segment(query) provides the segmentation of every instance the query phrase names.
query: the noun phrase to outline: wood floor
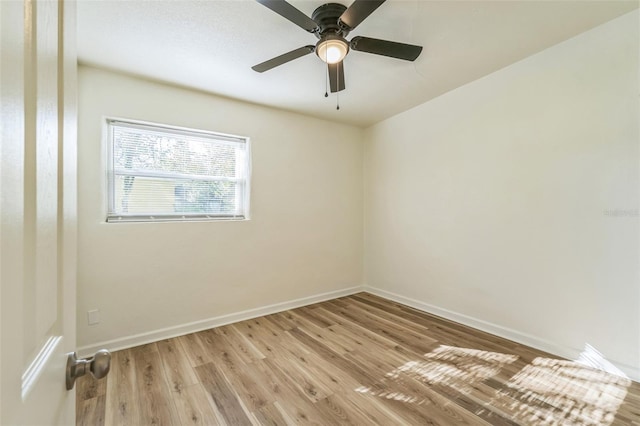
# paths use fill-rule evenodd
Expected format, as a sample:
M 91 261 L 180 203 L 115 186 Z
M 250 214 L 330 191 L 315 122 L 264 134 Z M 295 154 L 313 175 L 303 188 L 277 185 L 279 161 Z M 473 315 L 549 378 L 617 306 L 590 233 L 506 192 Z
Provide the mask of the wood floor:
M 366 293 L 359 294 L 113 353 L 112 369 L 107 378 L 97 381 L 87 375 L 80 379 L 77 391 L 77 425 L 287 425 L 296 424 L 341 425 L 640 425 L 640 385 L 627 379 L 584 366 L 451 322 L 438 318 Z

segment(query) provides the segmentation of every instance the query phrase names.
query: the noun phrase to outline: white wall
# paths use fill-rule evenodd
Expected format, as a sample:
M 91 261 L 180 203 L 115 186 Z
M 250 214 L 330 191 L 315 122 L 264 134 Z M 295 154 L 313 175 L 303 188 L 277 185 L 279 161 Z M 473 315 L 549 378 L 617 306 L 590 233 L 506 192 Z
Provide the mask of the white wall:
M 367 129 L 365 151 L 365 282 L 409 303 L 566 355 L 577 354 L 587 342 L 634 376 L 640 378 L 640 305 L 638 192 L 639 188 L 638 11 L 617 19 Z
M 78 343 L 80 347 L 268 305 L 361 285 L 362 281 L 363 202 L 362 163 L 363 159 L 362 130 L 356 128 L 141 80 L 81 65 L 79 72 L 79 259 L 78 286 Z M 136 119 L 247 136 L 251 137 L 253 170 L 251 198 L 251 221 L 105 224 L 105 158 L 101 127 L 105 116 Z M 100 309 L 101 324 L 87 327 L 87 310 Z

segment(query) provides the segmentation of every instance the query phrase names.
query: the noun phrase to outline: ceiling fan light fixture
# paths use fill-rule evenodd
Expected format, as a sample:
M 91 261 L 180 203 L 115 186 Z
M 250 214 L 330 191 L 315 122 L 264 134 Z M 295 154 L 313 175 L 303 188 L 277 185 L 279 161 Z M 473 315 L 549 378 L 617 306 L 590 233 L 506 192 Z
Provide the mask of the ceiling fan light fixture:
M 335 64 L 341 62 L 347 54 L 349 50 L 349 46 L 346 40 L 338 36 L 326 36 L 319 41 L 316 47 L 316 54 L 320 59 L 329 64 Z

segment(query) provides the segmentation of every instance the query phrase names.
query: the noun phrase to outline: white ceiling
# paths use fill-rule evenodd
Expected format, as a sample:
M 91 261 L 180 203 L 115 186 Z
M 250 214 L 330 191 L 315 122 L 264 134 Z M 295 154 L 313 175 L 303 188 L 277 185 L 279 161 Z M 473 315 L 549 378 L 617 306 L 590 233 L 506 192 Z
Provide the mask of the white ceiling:
M 215 1 L 166 0 L 162 1 L 84 1 L 78 3 L 78 45 L 80 62 L 107 68 L 220 95 L 355 125 L 367 126 L 394 115 L 524 58 L 632 10 L 638 7 L 639 1 L 462 1 L 388 0 L 347 37 L 361 35 L 425 46 L 421 55 L 414 63 L 353 51 L 345 59 L 346 90 L 340 93 L 340 111 L 336 110 L 336 94 L 324 99 L 326 67 L 315 55 L 311 54 L 261 74 L 251 70 L 251 66 L 304 45 L 315 44 L 316 38 L 253 0 Z M 292 4 L 309 16 L 324 0 L 289 0 Z M 348 6 L 351 0 L 341 1 Z

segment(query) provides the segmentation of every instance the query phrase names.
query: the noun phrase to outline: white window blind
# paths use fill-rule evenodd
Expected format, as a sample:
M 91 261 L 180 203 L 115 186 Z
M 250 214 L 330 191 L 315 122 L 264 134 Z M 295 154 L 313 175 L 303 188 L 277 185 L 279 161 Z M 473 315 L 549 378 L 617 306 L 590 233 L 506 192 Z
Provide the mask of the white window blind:
M 107 222 L 128 221 L 236 219 L 248 219 L 250 159 L 249 142 L 247 138 L 217 134 L 210 132 L 119 120 L 107 119 L 109 158 L 108 170 L 109 192 Z

